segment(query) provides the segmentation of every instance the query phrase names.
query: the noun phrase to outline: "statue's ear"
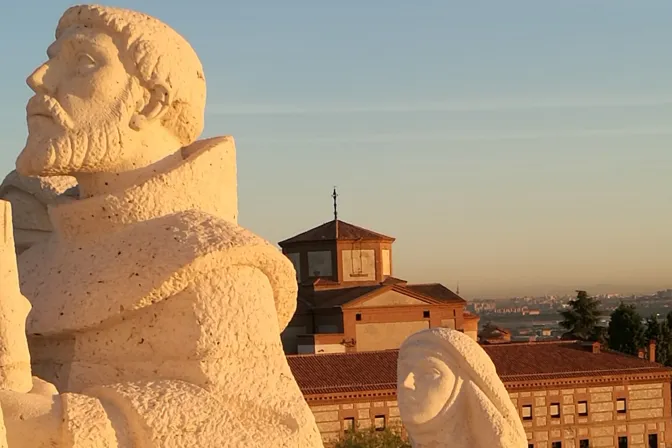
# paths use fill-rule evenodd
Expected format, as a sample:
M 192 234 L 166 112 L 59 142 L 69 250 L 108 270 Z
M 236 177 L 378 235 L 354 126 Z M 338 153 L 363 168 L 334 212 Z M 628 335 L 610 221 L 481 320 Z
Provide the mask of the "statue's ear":
M 169 109 L 171 102 L 171 93 L 168 88 L 161 84 L 155 84 L 149 91 L 149 97 L 144 107 L 141 111 L 136 111 L 131 120 L 130 127 L 135 130 L 139 130 L 160 119 Z

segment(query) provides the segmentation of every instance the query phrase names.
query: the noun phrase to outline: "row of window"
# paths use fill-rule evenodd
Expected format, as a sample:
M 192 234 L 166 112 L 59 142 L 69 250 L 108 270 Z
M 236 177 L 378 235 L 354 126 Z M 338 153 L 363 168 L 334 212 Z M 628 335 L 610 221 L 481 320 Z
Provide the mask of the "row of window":
M 579 416 L 588 416 L 588 401 L 579 401 L 577 405 L 577 412 Z M 561 407 L 560 403 L 552 403 L 550 406 L 550 414 L 552 418 L 561 418 Z M 627 412 L 626 399 L 624 398 L 620 398 L 616 400 L 616 409 L 617 413 L 623 414 Z M 522 416 L 523 420 L 532 420 L 533 418 L 532 405 L 524 405 L 522 408 Z
M 423 313 L 423 318 L 427 319 L 430 318 L 431 314 L 429 310 L 424 310 Z M 361 313 L 356 313 L 355 317 L 356 321 L 361 321 L 362 317 Z M 454 309 L 453 311 L 453 315 L 455 318 L 456 314 L 456 312 Z
M 386 426 L 386 415 L 376 415 L 374 418 L 374 429 L 377 431 L 383 431 Z M 355 429 L 355 417 L 344 418 L 344 431 L 351 431 Z
M 658 448 L 658 434 L 648 434 L 648 448 Z M 628 436 L 618 436 L 618 448 L 628 448 Z M 581 439 L 579 442 L 579 448 L 590 448 L 590 443 L 589 439 Z M 551 448 L 562 448 L 562 442 L 556 441 L 551 443 Z M 528 448 L 535 448 L 533 443 L 528 444 Z

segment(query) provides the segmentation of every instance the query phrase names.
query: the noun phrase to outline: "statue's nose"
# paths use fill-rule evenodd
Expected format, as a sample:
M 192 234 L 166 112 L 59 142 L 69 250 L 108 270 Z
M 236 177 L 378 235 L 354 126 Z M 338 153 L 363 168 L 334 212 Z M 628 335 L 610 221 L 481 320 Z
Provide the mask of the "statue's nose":
M 48 68 L 47 64 L 44 64 L 39 67 L 27 78 L 26 82 L 29 87 L 36 93 L 43 94 L 48 94 L 49 92 L 45 82 L 45 78 L 47 73 Z
M 414 375 L 412 372 L 408 374 L 404 380 L 403 385 L 404 388 L 411 390 L 415 390 L 415 380 Z

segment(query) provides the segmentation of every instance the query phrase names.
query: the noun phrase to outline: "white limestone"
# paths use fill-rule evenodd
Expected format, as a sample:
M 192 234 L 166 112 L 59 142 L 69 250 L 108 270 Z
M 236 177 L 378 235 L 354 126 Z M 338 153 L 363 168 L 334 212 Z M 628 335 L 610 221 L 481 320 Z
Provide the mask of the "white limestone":
M 411 439 L 414 448 L 473 448 L 477 447 L 498 448 L 527 448 L 526 434 L 517 412 L 488 355 L 475 341 L 460 332 L 446 328 L 432 328 L 415 333 L 405 340 L 400 348 L 398 364 L 398 400 L 402 421 Z
M 15 256 L 11 206 L 9 202 L 0 200 L 0 335 L 0 389 L 28 393 L 32 388 L 29 348 L 25 337 L 26 327 L 26 318 L 30 310 L 30 302 L 19 292 L 19 282 Z
M 270 244 L 237 225 L 235 146 L 231 136 L 197 141 L 204 125 L 205 83 L 201 65 L 191 46 L 168 26 L 142 13 L 99 6 L 77 6 L 66 11 L 59 23 L 48 60 L 27 79 L 35 94 L 27 106 L 29 137 L 16 165 L 21 175 L 75 177 L 80 198 L 49 206 L 52 235 L 19 255 L 20 288 L 33 307 L 26 324 L 34 374 L 50 383 L 35 379 L 31 392 L 0 391 L 9 448 L 28 447 L 104 448 L 267 447 L 308 448 L 323 447 L 315 421 L 292 375 L 279 338 L 295 309 L 297 287 L 292 263 Z
M 21 253 L 36 243 L 46 240 L 53 230 L 47 211 L 48 206 L 72 201 L 77 195 L 76 180 L 72 177 L 63 176 L 45 177 L 32 177 L 24 176 L 13 170 L 5 178 L 0 186 L 0 198 L 11 203 L 13 220 L 15 244 L 17 254 Z

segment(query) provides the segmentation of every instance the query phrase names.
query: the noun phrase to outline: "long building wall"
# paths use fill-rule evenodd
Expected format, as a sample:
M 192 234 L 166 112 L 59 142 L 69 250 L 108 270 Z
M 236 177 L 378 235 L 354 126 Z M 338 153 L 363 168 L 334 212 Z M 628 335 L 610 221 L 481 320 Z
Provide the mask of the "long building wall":
M 544 388 L 510 391 L 510 396 L 520 415 L 527 433 L 530 448 L 583 448 L 582 441 L 592 448 L 619 448 L 619 438 L 627 438 L 627 448 L 650 448 L 649 436 L 657 436 L 658 448 L 670 447 L 667 432 L 672 432 L 672 421 L 670 415 L 670 385 L 659 381 L 647 383 L 590 386 L 573 388 Z M 366 396 L 335 400 L 322 399 L 317 401 L 307 397 L 326 446 L 332 446 L 353 424 L 362 429 L 380 426 L 402 428 L 395 393 L 388 391 L 386 396 L 370 397 Z M 588 415 L 582 415 L 584 403 Z M 621 412 L 624 404 L 625 412 Z
M 665 403 L 670 406 L 669 391 L 669 384 L 653 383 L 561 389 L 537 390 L 509 393 L 516 406 L 526 429 L 529 442 L 534 448 L 582 448 L 581 440 L 590 447 L 619 448 L 619 438 L 627 438 L 627 448 L 649 448 L 649 436 L 657 436 L 658 442 L 657 448 L 665 448 L 666 435 L 667 425 L 672 423 Z M 585 406 L 588 415 L 582 412 Z
M 378 426 L 401 429 L 401 420 L 397 402 L 395 397 L 380 397 L 373 400 L 355 400 L 332 404 L 314 405 L 310 406 L 316 420 L 318 428 L 322 435 L 324 443 L 328 446 L 338 441 L 345 431 L 349 430 L 353 424 L 360 429 L 367 430 Z

